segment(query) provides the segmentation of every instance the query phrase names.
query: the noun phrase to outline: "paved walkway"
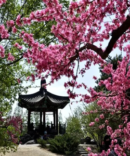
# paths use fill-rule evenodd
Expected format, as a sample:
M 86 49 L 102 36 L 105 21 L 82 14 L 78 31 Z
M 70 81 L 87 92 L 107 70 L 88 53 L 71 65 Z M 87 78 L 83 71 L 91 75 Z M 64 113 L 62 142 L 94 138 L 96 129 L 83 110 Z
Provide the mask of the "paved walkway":
M 19 145 L 18 148 L 17 152 L 13 152 L 7 153 L 3 156 L 59 156 L 55 154 L 50 152 L 45 149 L 40 148 L 39 145 L 33 144 L 31 145 Z M 61 156 L 63 155 L 58 155 Z
M 29 144 L 31 145 L 27 144 L 29 145 L 19 145 L 17 151 L 15 152 L 5 153 L 7 154 L 1 156 L 64 156 L 66 155 L 61 155 L 55 154 L 45 149 L 41 148 L 40 148 L 38 144 Z M 83 149 L 86 148 L 86 145 L 82 144 L 79 145 L 80 151 L 79 149 L 80 153 L 81 154 L 71 155 L 74 156 L 87 156 L 89 155 L 85 153 Z

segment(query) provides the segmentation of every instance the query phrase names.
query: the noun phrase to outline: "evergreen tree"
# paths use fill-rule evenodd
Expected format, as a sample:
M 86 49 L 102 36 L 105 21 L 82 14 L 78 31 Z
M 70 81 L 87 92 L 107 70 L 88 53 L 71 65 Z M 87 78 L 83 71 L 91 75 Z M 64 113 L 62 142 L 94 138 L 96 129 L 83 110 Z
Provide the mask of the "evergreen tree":
M 99 80 L 104 80 L 109 78 L 110 76 L 111 78 L 111 74 L 109 74 L 109 75 L 103 72 L 102 71 L 104 67 L 100 67 L 100 71 L 101 75 L 99 79 L 96 81 L 97 85 L 97 87 L 96 85 L 94 89 L 99 92 L 100 91 L 105 91 L 103 92 L 107 91 L 106 87 L 104 85 L 100 86 L 97 84 L 101 81 Z M 112 58 L 110 55 L 106 60 L 106 64 L 112 64 L 113 65 L 113 69 L 116 70 L 118 65 L 118 61 L 122 61 L 122 55 L 116 55 L 116 56 Z

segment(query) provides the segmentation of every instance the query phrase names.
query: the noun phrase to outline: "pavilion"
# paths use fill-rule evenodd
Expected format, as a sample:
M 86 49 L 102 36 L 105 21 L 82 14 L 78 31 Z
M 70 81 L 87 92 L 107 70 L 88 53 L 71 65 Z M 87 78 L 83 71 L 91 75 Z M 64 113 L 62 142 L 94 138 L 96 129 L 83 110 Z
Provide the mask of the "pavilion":
M 54 133 L 58 133 L 58 109 L 63 109 L 70 101 L 69 97 L 67 96 L 59 96 L 51 93 L 46 90 L 45 86 L 46 82 L 45 80 L 41 80 L 41 87 L 39 91 L 33 94 L 25 95 L 19 95 L 19 101 L 18 105 L 23 108 L 26 108 L 28 111 L 28 120 L 27 127 L 28 131 L 31 130 L 31 122 L 30 124 L 31 112 L 40 112 L 40 117 L 39 115 L 40 120 L 39 127 L 39 132 L 42 133 L 46 130 L 48 125 L 47 126 L 46 119 L 46 112 L 52 112 L 53 114 L 53 124 L 51 124 L 50 129 L 54 129 L 52 130 L 56 132 Z

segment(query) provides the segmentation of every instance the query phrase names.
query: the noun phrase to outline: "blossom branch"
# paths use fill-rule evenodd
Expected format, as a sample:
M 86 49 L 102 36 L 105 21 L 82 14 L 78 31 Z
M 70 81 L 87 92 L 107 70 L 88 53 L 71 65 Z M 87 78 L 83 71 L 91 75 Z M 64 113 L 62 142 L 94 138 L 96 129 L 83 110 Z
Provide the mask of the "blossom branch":
M 21 57 L 14 61 L 5 65 L 9 66 L 16 63 L 22 59 L 23 57 L 22 55 Z
M 77 54 L 87 48 L 88 49 L 90 49 L 94 51 L 99 55 L 100 55 L 102 59 L 106 59 L 110 53 L 111 53 L 112 49 L 119 38 L 123 35 L 125 31 L 129 29 L 130 25 L 130 16 L 127 16 L 127 18 L 120 27 L 119 27 L 115 30 L 113 30 L 111 37 L 112 35 L 112 37 L 109 42 L 107 47 L 105 51 L 104 51 L 100 48 L 99 48 L 96 46 L 90 43 L 88 43 L 82 47 L 78 50 L 75 51 L 77 51 L 75 55 L 70 58 L 70 60 L 71 62 L 75 60 L 75 59 L 79 57 L 79 54 Z

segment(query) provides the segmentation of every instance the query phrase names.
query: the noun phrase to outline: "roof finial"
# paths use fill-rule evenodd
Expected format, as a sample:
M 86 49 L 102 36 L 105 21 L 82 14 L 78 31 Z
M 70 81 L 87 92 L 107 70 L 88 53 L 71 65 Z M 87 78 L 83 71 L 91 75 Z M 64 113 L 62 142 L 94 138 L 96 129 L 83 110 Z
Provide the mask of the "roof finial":
M 41 80 L 41 88 L 47 89 L 46 88 L 46 81 L 44 77 L 42 77 Z

